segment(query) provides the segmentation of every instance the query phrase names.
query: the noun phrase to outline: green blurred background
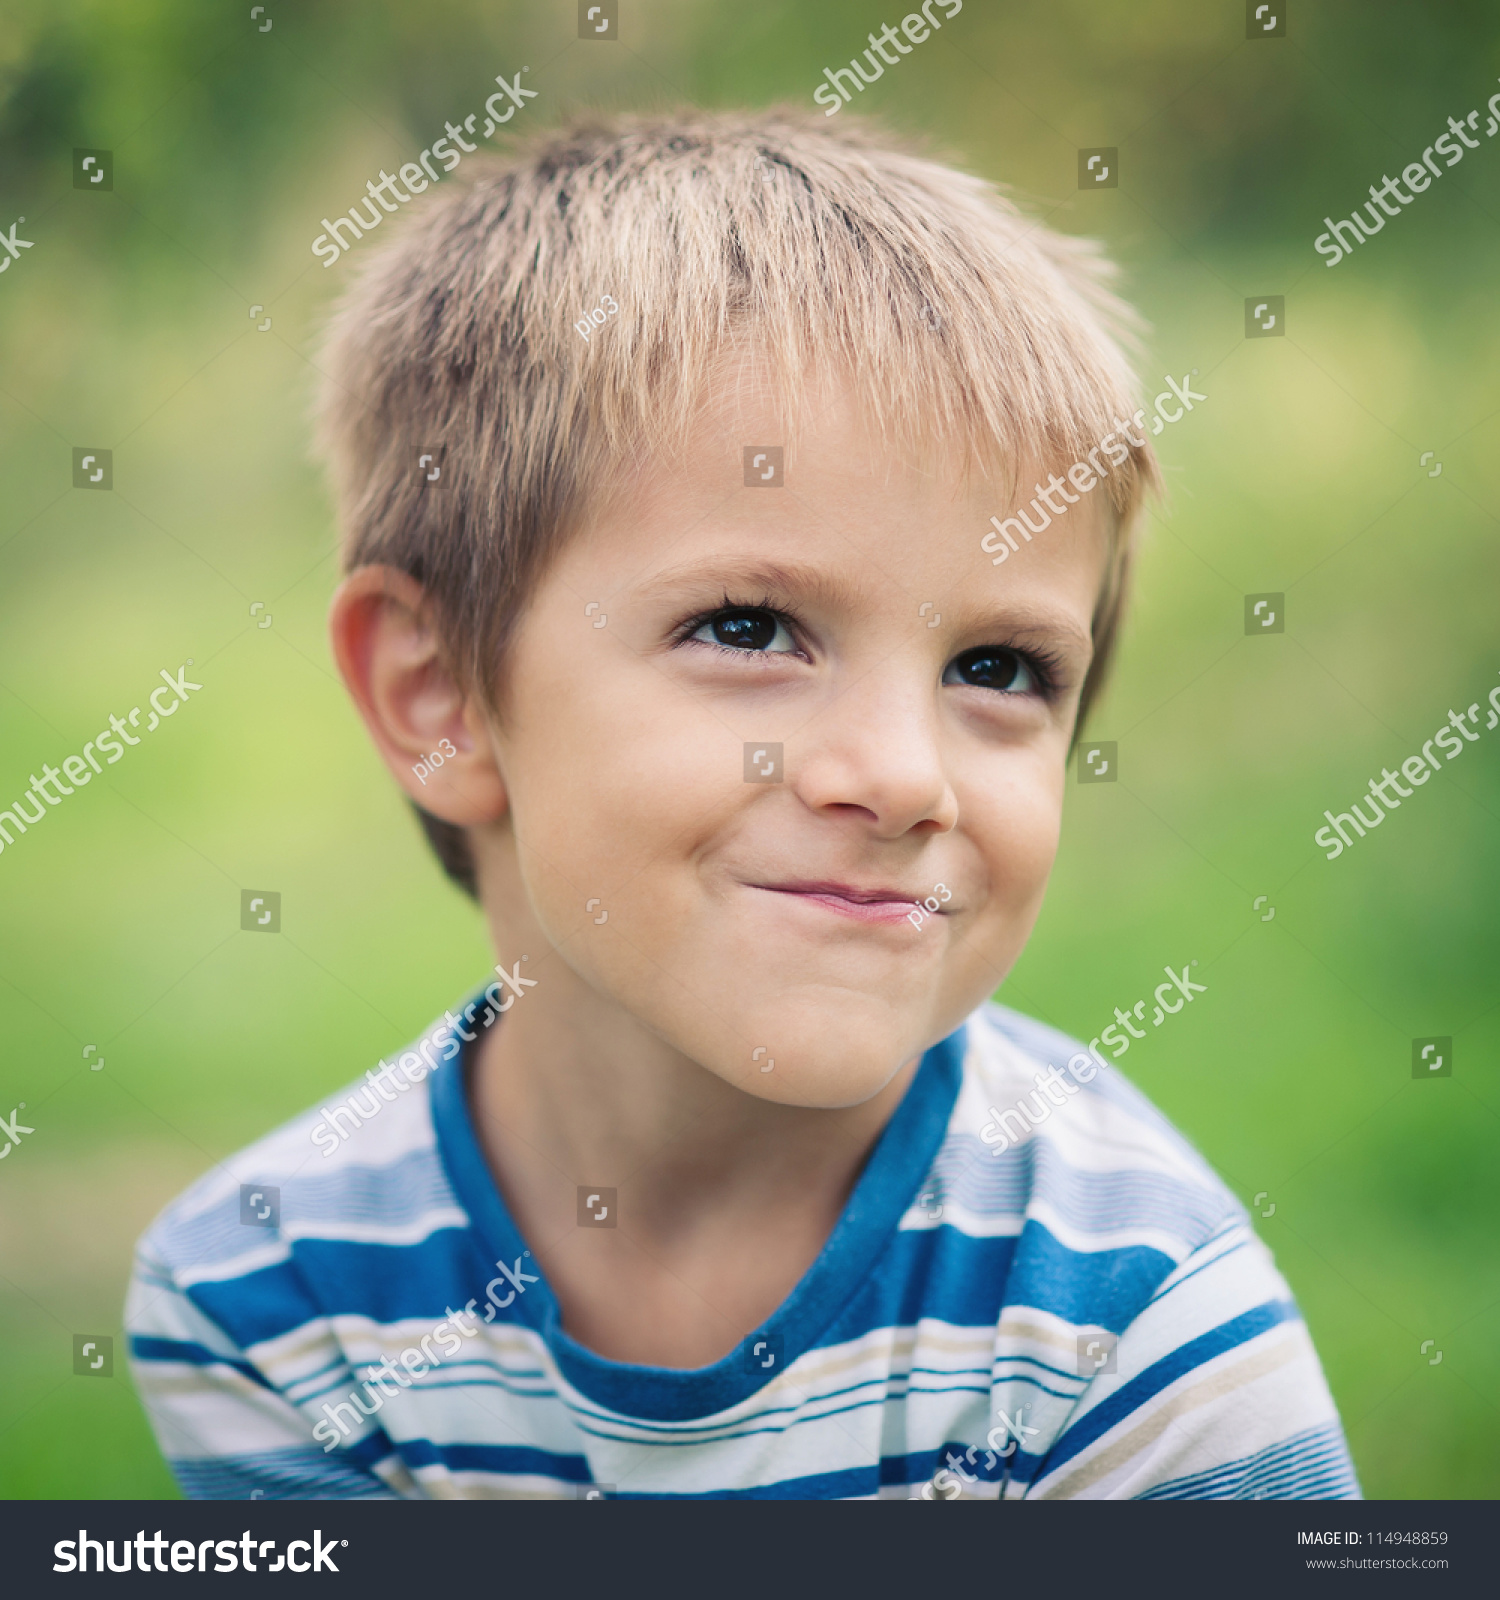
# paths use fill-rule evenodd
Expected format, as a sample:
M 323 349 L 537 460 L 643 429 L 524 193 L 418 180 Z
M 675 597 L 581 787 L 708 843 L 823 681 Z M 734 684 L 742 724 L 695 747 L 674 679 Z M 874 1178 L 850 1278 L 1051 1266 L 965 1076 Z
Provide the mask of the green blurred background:
M 1483 738 L 1368 839 L 1328 864 L 1312 831 L 1498 680 L 1500 138 L 1481 147 L 1333 272 L 1312 252 L 1313 237 L 1498 87 L 1500 15 L 1490 3 L 1290 2 L 1287 38 L 1246 42 L 1244 0 L 975 0 L 840 115 L 875 114 L 1010 186 L 1064 230 L 1104 238 L 1151 325 L 1143 381 L 1196 368 L 1208 400 L 1158 440 L 1172 493 L 1146 529 L 1136 604 L 1113 687 L 1090 732 L 1119 742 L 1119 783 L 1069 789 L 1063 853 L 1041 924 L 1002 998 L 1085 1037 L 1193 958 L 1209 993 L 1121 1062 L 1248 1202 L 1308 1316 L 1370 1497 L 1500 1495 L 1499 1162 L 1500 730 Z M 325 270 L 309 251 L 320 221 L 482 103 L 497 75 L 529 66 L 530 123 L 585 105 L 810 103 L 814 87 L 906 5 L 624 1 L 619 42 L 580 42 L 575 1 L 269 4 L 270 30 L 240 0 L 11 0 L 0 33 L 0 226 L 34 242 L 0 279 L 0 805 L 191 656 L 201 694 L 0 858 L 0 1109 L 35 1127 L 0 1165 L 0 1495 L 101 1497 L 174 1494 L 119 1359 L 111 1382 L 72 1376 L 73 1333 L 116 1336 L 133 1238 L 183 1184 L 412 1035 L 491 963 L 477 913 L 442 880 L 333 676 L 322 625 L 335 571 L 329 504 L 306 448 L 315 330 L 348 267 Z M 283 894 L 280 936 L 239 931 L 241 887 Z M 1077 149 L 1118 146 L 1119 188 L 1079 193 Z M 1412 1082 L 1412 1038 L 1453 1036 L 1453 1077 Z M 72 447 L 114 450 L 111 493 L 71 488 Z M 1245 638 L 1243 596 L 1285 593 L 1285 634 Z M 1284 294 L 1286 337 L 1244 340 L 1244 301 Z M 112 193 L 73 189 L 73 147 L 114 152 Z

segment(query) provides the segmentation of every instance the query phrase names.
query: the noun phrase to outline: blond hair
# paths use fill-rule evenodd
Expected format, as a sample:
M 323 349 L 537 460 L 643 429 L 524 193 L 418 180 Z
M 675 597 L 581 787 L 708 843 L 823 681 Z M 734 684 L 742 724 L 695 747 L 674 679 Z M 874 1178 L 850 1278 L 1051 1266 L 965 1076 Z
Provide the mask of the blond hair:
M 327 330 L 318 414 L 320 448 L 330 466 L 344 538 L 345 570 L 380 562 L 411 573 L 430 596 L 451 669 L 492 698 L 510 633 L 553 551 L 596 503 L 620 463 L 681 445 L 732 351 L 750 352 L 783 406 L 791 431 L 812 377 L 836 365 L 881 433 L 912 451 L 955 446 L 982 471 L 1012 475 L 1030 458 L 1065 470 L 1133 413 L 1135 386 L 1126 355 L 1134 317 L 1106 286 L 1114 270 L 1091 243 L 1060 235 L 1027 216 L 991 185 L 844 120 L 778 110 L 583 118 L 539 135 L 428 202 L 366 261 Z M 1095 658 L 1082 692 L 1079 725 L 1105 674 L 1123 605 L 1133 515 L 1158 473 L 1148 447 L 1134 447 L 1104 483 L 1112 514 L 1111 556 L 1094 619 Z M 448 873 L 473 893 L 473 869 L 463 831 L 418 811 Z M 619 305 L 599 337 L 584 339 L 574 325 L 607 296 Z M 442 450 L 438 490 L 415 467 L 419 451 Z

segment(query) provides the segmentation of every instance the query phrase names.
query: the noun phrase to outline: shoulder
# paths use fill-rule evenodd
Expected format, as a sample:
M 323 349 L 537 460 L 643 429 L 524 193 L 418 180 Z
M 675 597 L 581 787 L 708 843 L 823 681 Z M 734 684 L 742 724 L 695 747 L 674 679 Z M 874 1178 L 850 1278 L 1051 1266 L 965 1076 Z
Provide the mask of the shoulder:
M 985 1239 L 1008 1244 L 996 1260 L 1004 1282 L 992 1350 L 992 1401 L 998 1415 L 1025 1416 L 1025 1442 L 1012 1461 L 1009 1495 L 1106 1497 L 1298 1494 L 1316 1498 L 1357 1492 L 1332 1399 L 1292 1297 L 1243 1207 L 1203 1158 L 1138 1089 L 1073 1038 L 1001 1006 L 989 1003 L 967 1021 L 962 1081 L 936 1169 L 945 1225 L 970 1236 L 969 1254 Z
M 996 1170 L 1022 1180 L 1026 1206 L 1053 1207 L 1058 1221 L 1077 1234 L 1082 1248 L 1122 1242 L 1122 1230 L 1134 1230 L 1140 1243 L 1154 1245 L 1178 1262 L 1232 1221 L 1244 1220 L 1244 1209 L 1198 1151 L 1136 1087 L 1076 1039 L 1003 1006 L 990 1002 L 971 1015 L 966 1028 L 963 1080 L 950 1123 L 949 1138 L 980 1189 L 994 1190 Z M 1014 1199 L 1022 1200 L 1014 1181 L 1008 1185 Z
M 374 1070 L 220 1163 L 174 1200 L 155 1220 L 139 1244 L 141 1266 L 184 1290 L 199 1284 L 223 1284 L 287 1263 L 301 1244 L 327 1241 L 370 1244 L 410 1242 L 442 1226 L 468 1222 L 447 1180 L 436 1142 L 430 1082 L 394 1070 Z M 457 1063 L 438 1070 L 459 1071 Z
M 1068 1036 L 991 1003 L 967 1022 L 961 1084 L 933 1173 L 945 1227 L 958 1237 L 949 1248 L 976 1275 L 984 1262 L 996 1277 L 1001 1344 L 1013 1353 L 1077 1375 L 1078 1340 L 1100 1330 L 1122 1334 L 1175 1275 L 1236 1240 L 1250 1247 L 1230 1254 L 1226 1274 L 1214 1273 L 1212 1299 L 1226 1307 L 1241 1295 L 1231 1280 L 1256 1277 L 1260 1257 L 1244 1209 L 1202 1158 L 1139 1091 Z M 1258 1302 L 1266 1285 L 1258 1282 L 1252 1294 Z
M 991 1282 L 997 1317 L 1014 1319 L 1024 1306 L 1032 1323 L 1051 1327 L 1049 1339 L 1066 1344 L 1080 1328 L 1124 1329 L 1172 1274 L 1231 1234 L 1250 1236 L 1246 1210 L 1193 1147 L 1136 1088 L 1067 1035 L 990 1003 L 965 1023 L 959 1088 L 937 1153 L 900 1226 L 905 1231 L 941 1229 L 953 1268 L 968 1283 Z
M 389 1496 L 394 1478 L 380 1463 L 383 1435 L 376 1428 L 346 1457 L 331 1461 L 317 1403 L 350 1392 L 361 1356 L 378 1357 L 381 1330 L 431 1308 L 451 1284 L 453 1259 L 471 1248 L 468 1216 L 450 1186 L 434 1128 L 432 1084 L 423 1065 L 437 1043 L 436 1072 L 459 1073 L 458 1061 L 444 1067 L 439 1023 L 385 1069 L 384 1064 L 219 1164 L 168 1206 L 140 1240 L 125 1310 L 132 1373 L 161 1445 L 186 1491 L 192 1496 L 241 1497 L 252 1487 L 275 1498 Z

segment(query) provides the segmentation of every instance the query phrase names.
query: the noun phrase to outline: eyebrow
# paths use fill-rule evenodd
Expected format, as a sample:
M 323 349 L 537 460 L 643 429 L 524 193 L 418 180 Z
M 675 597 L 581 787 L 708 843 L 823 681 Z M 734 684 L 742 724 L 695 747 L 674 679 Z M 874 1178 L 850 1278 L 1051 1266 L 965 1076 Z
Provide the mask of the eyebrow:
M 852 591 L 838 579 L 813 566 L 729 557 L 719 561 L 698 560 L 662 570 L 643 580 L 653 590 L 699 587 L 745 590 L 772 600 L 808 595 L 825 602 L 848 602 Z M 973 625 L 977 631 L 990 631 L 1017 645 L 1064 646 L 1087 658 L 1093 655 L 1094 639 L 1070 618 L 1028 606 L 1018 607 L 1014 616 L 976 615 Z
M 1062 644 L 1076 650 L 1081 656 L 1091 656 L 1094 649 L 1094 641 L 1091 635 L 1069 619 L 1032 612 L 1013 619 L 994 618 L 993 626 L 1006 635 L 1008 640 L 1021 644 L 1050 645 Z
M 721 560 L 699 560 L 663 570 L 643 580 L 652 589 L 710 586 L 727 588 L 734 587 L 775 596 L 807 595 L 830 601 L 847 601 L 850 593 L 840 581 L 815 567 L 732 557 Z

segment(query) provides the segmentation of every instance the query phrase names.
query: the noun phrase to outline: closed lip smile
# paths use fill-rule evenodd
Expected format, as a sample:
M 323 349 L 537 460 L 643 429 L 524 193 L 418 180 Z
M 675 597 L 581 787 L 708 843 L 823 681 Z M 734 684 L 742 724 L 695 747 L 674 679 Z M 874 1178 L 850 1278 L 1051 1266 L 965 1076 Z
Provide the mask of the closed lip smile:
M 792 880 L 784 882 L 747 885 L 752 888 L 793 897 L 845 917 L 864 922 L 890 924 L 905 920 L 909 911 L 918 901 L 918 897 L 893 888 L 882 887 L 862 888 L 839 882 L 820 880 Z

